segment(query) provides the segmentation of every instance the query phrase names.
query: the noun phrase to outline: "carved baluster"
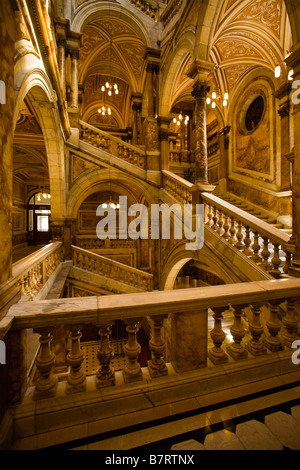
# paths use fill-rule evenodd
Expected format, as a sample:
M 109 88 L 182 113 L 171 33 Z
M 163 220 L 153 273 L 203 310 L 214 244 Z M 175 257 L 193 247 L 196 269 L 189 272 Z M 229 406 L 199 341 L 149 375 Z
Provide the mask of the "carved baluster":
M 226 213 L 224 216 L 224 223 L 223 230 L 224 228 L 223 239 L 224 237 L 227 241 L 230 237 L 230 230 L 229 232 L 230 226 L 229 221 L 229 217 Z
M 219 364 L 223 363 L 228 362 L 228 357 L 222 347 L 222 343 L 224 342 L 226 336 L 224 331 L 222 329 L 222 321 L 223 317 L 222 312 L 223 314 L 224 308 L 222 307 L 216 307 L 213 309 L 214 327 L 211 333 L 211 338 L 215 346 L 208 351 L 208 356 L 211 361 L 215 364 Z
M 55 395 L 57 382 L 57 377 L 53 374 L 53 370 L 55 362 L 55 355 L 53 354 L 51 344 L 53 337 L 52 331 L 47 328 L 42 328 L 40 329 L 34 329 L 34 333 L 35 332 L 41 335 L 39 340 L 40 344 L 40 350 L 39 355 L 36 361 L 36 367 L 38 372 L 38 376 L 35 389 L 34 398 L 35 399 L 47 397 Z
M 100 365 L 96 375 L 96 388 L 115 385 L 115 374 L 111 362 L 114 356 L 114 351 L 110 344 L 109 337 L 111 333 L 111 329 L 112 323 L 107 324 L 100 324 L 98 333 L 100 338 L 99 348 L 97 352 L 97 355 Z
M 246 256 L 250 256 L 252 255 L 252 251 L 250 247 L 251 243 L 250 231 L 250 227 L 247 226 L 246 228 L 246 232 L 244 240 L 244 244 L 245 246 L 243 250 L 243 252 Z
M 231 235 L 229 241 L 234 245 L 236 242 L 236 233 L 235 222 L 234 217 L 230 217 L 230 228 L 229 230 Z
M 271 261 L 273 266 L 273 270 L 272 268 L 271 273 L 275 278 L 279 278 L 281 274 L 281 272 L 279 269 L 279 268 L 281 261 L 279 254 L 279 245 L 277 244 L 273 244 L 274 248 L 274 253 Z
M 246 331 L 243 326 L 242 321 L 242 312 L 246 305 L 236 305 L 233 307 L 234 317 L 234 323 L 230 330 L 233 338 L 234 342 L 227 346 L 227 350 L 228 354 L 236 360 L 247 358 L 248 354 L 242 342 L 243 337 L 244 338 Z
M 267 327 L 270 334 L 264 338 L 264 343 L 267 348 L 273 352 L 282 350 L 284 348 L 278 334 L 281 328 L 282 324 L 279 318 L 279 314 L 278 312 L 279 308 L 280 300 L 272 300 L 274 301 L 269 301 L 270 317 L 266 324 Z
M 68 375 L 66 392 L 71 393 L 85 390 L 86 382 L 86 377 L 84 372 L 82 369 L 82 364 L 84 360 L 84 354 L 80 346 L 80 339 L 82 335 L 80 330 L 81 326 L 70 326 L 71 351 L 67 354 L 67 363 L 70 368 L 70 371 Z
M 286 275 L 287 274 L 289 269 L 291 265 L 291 261 L 292 255 L 290 252 L 286 251 L 285 254 L 285 263 L 283 267 L 283 271 Z
M 212 216 L 213 223 L 212 228 L 213 230 L 217 230 L 218 226 L 218 217 L 217 215 L 218 211 L 216 207 L 213 207 L 213 218 Z
M 296 299 L 292 298 L 287 298 L 286 303 L 287 309 L 286 314 L 283 318 L 282 321 L 285 327 L 285 331 L 282 335 L 282 339 L 285 345 L 291 348 L 292 343 L 297 339 L 297 326 L 298 324 L 295 313 L 295 303 Z
M 137 332 L 140 327 L 139 319 L 128 319 L 124 321 L 127 325 L 126 330 L 128 334 L 127 344 L 124 347 L 124 352 L 126 356 L 126 365 L 123 371 L 124 382 L 127 383 L 134 381 L 142 380 L 142 373 L 140 365 L 137 360 L 141 350 L 141 346 L 137 341 Z
M 223 235 L 224 231 L 223 227 L 224 223 L 223 215 L 222 210 L 218 210 L 218 228 L 219 226 L 217 233 L 221 236 Z
M 269 248 L 268 250 L 269 239 L 266 237 L 264 237 L 263 240 L 263 250 L 261 251 L 261 255 L 263 259 L 262 263 L 261 261 L 261 266 L 267 271 L 271 269 L 271 266 L 268 260 L 270 255 Z
M 212 206 L 208 204 L 207 205 L 207 224 L 210 228 L 213 224 L 212 217 L 213 217 L 212 208 Z
M 238 229 L 236 235 L 237 241 L 234 246 L 240 250 L 242 250 L 243 249 L 245 245 L 244 246 L 243 237 L 244 237 L 242 229 L 243 228 L 243 224 L 240 222 L 238 222 Z
M 259 355 L 266 354 L 267 351 L 262 342 L 261 336 L 262 336 L 264 330 L 262 325 L 260 321 L 261 309 L 261 304 L 255 303 L 252 306 L 252 318 L 249 322 L 249 329 L 252 336 L 251 340 L 249 341 L 247 346 L 248 350 L 251 354 L 255 356 Z
M 149 345 L 152 355 L 151 361 L 148 361 L 148 369 L 149 373 L 152 378 L 168 375 L 168 372 L 163 356 L 165 345 L 164 341 L 161 334 L 163 325 L 164 316 L 156 316 L 152 317 L 152 321 L 153 319 L 152 336 Z
M 260 263 L 262 260 L 261 256 L 259 254 L 260 249 L 259 238 L 259 234 L 258 232 L 254 232 L 254 241 L 252 247 L 252 249 L 253 253 L 251 259 L 256 263 Z

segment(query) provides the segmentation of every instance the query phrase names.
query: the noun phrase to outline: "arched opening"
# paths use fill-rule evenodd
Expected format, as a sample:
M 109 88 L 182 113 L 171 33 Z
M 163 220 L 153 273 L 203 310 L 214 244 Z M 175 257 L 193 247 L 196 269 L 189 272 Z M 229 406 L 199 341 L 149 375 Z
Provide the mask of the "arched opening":
M 51 238 L 50 226 L 51 206 L 51 197 L 50 193 L 43 190 L 42 192 L 38 192 L 31 196 L 28 202 L 27 209 L 27 225 L 28 241 L 29 245 L 41 245 L 48 244 Z

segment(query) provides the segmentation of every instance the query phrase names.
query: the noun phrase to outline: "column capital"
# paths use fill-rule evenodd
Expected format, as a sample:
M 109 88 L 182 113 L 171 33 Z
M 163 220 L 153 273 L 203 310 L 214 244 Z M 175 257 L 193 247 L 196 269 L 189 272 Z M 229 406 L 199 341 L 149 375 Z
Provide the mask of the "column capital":
M 194 79 L 195 81 L 199 81 L 205 84 L 210 73 L 214 70 L 215 66 L 212 62 L 204 61 L 199 59 L 195 59 L 191 66 L 186 73 L 186 75 L 190 78 Z
M 193 92 L 192 90 L 191 94 L 196 100 L 199 99 L 206 99 L 207 95 L 207 94 L 210 90 L 210 87 L 204 83 L 203 83 L 198 80 L 194 83 L 193 88 Z

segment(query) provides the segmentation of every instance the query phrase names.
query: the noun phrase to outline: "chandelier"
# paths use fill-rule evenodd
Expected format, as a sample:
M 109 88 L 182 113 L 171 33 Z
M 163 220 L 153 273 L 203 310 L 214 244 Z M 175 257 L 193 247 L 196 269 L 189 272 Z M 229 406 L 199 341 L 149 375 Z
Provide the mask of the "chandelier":
M 178 116 L 179 117 L 175 117 L 173 118 L 173 122 L 175 125 L 176 123 L 178 127 L 181 123 L 183 121 L 185 125 L 187 125 L 189 120 L 189 116 L 187 115 L 186 114 L 185 118 L 181 112 Z
M 118 85 L 115 79 L 112 77 L 111 72 L 111 57 L 112 45 L 112 41 L 110 41 L 109 56 L 109 77 L 106 81 L 105 84 L 102 84 L 101 89 L 101 90 L 103 93 L 107 93 L 108 96 L 112 96 L 113 94 L 118 95 L 119 93 Z
M 98 109 L 98 113 L 102 115 L 103 116 L 107 115 L 105 114 L 111 115 L 111 109 L 110 107 L 106 107 L 104 104 L 102 107 Z

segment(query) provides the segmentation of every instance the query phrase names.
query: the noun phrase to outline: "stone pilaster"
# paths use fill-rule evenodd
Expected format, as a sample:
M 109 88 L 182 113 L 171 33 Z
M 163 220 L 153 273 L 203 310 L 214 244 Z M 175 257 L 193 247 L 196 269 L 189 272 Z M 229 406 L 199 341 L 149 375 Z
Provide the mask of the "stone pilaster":
M 220 177 L 219 184 L 219 188 L 221 193 L 225 193 L 227 189 L 228 171 L 228 158 L 229 138 L 230 126 L 227 126 L 219 130 L 218 134 L 219 142 L 220 157 L 219 176 Z
M 0 53 L 0 123 L 0 170 L 1 180 L 0 203 L 0 227 L 1 231 L 0 244 L 0 284 L 11 276 L 12 262 L 12 182 L 13 160 L 13 123 L 14 101 L 14 59 L 15 37 L 15 13 L 12 6 L 13 2 L 6 0 L 0 0 L 0 22 L 1 26 L 0 31 L 1 44 Z
M 159 121 L 160 131 L 160 151 L 161 153 L 160 158 L 161 170 L 169 170 L 169 127 L 171 120 L 169 117 L 164 117 L 160 116 L 158 120 Z
M 293 68 L 294 72 L 294 82 L 292 85 L 292 95 L 293 111 L 295 135 L 294 150 L 293 180 L 292 184 L 293 204 L 294 207 L 293 212 L 294 217 L 293 226 L 293 233 L 295 244 L 295 251 L 293 257 L 292 265 L 288 272 L 293 276 L 300 277 L 300 140 L 297 135 L 297 132 L 300 127 L 300 101 L 299 97 L 300 93 L 299 91 L 300 87 L 300 43 L 294 51 L 285 61 L 289 67 Z

